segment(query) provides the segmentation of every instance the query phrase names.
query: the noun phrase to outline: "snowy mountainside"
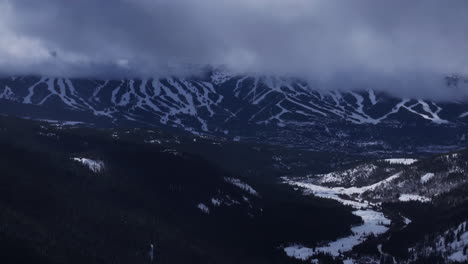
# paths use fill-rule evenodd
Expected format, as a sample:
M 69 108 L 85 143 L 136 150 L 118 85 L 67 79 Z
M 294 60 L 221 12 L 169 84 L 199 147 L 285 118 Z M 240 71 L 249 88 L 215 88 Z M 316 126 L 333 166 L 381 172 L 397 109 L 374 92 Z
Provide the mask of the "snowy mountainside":
M 298 179 L 294 179 L 295 182 L 337 189 L 342 193 L 352 196 L 358 195 L 359 198 L 374 202 L 384 202 L 407 201 L 413 200 L 418 201 L 429 201 L 438 197 L 468 183 L 468 178 L 466 174 L 468 170 L 468 157 L 465 151 L 436 156 L 418 161 L 414 159 L 391 159 L 371 161 L 363 163 L 349 169 L 322 174 L 310 175 Z
M 402 168 L 400 176 L 394 180 L 390 185 L 377 187 L 373 192 L 365 193 L 366 199 L 383 201 L 385 202 L 398 200 L 403 202 L 412 200 L 419 201 L 425 201 L 436 200 L 443 195 L 468 184 L 468 179 L 466 176 L 468 169 L 468 158 L 465 151 L 456 153 L 446 154 L 426 159 L 420 161 L 406 166 Z M 465 199 L 463 196 L 458 198 Z
M 310 247 L 295 243 L 287 245 L 284 249 L 286 255 L 294 258 L 313 261 L 323 252 L 329 252 L 335 259 L 357 263 L 422 263 L 466 263 L 468 256 L 468 247 L 466 225 L 468 218 L 468 197 L 467 193 L 468 185 L 468 149 L 421 159 L 407 158 L 379 159 L 358 164 L 346 169 L 339 170 L 324 174 L 313 174 L 302 177 L 283 177 L 284 182 L 303 194 L 334 200 L 352 208 L 355 214 L 362 217 L 363 224 L 352 227 L 353 235 L 332 241 L 324 241 L 320 247 Z M 365 217 L 372 214 L 374 222 Z M 367 211 L 365 215 L 359 215 L 363 211 Z
M 382 180 L 398 172 L 398 166 L 394 166 L 386 168 L 379 166 L 382 162 L 377 161 L 376 164 L 372 163 L 360 164 L 355 167 L 341 171 L 337 171 L 325 174 L 314 175 L 310 175 L 311 178 L 316 178 L 318 183 L 322 185 L 329 186 L 357 187 L 361 187 L 369 184 L 370 181 L 375 181 Z
M 296 146 L 298 141 L 305 147 L 319 150 L 336 149 L 348 152 L 362 151 L 391 152 L 404 147 L 406 152 L 441 152 L 465 145 L 468 138 L 464 130 L 468 124 L 468 104 L 460 102 L 440 102 L 417 99 L 397 98 L 371 90 L 355 91 L 321 90 L 297 79 L 273 77 L 245 76 L 233 76 L 221 71 L 213 71 L 207 77 L 175 78 L 171 77 L 123 80 L 98 80 L 43 77 L 0 78 L 0 100 L 4 101 L 0 106 L 1 113 L 41 119 L 75 120 L 98 126 L 128 125 L 133 126 L 155 126 L 182 129 L 186 131 Z M 419 137 L 415 136 L 422 130 L 429 132 Z M 401 144 L 406 140 L 413 141 L 413 145 Z

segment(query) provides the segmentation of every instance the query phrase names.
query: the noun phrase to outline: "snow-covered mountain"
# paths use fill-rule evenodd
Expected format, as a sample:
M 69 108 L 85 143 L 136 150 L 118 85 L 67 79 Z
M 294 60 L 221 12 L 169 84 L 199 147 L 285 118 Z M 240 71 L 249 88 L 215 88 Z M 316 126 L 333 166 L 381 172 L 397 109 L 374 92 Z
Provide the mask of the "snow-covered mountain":
M 406 152 L 424 152 L 443 151 L 465 145 L 466 138 L 465 129 L 468 125 L 468 103 L 456 102 L 447 103 L 417 99 L 397 98 L 371 90 L 342 92 L 335 90 L 321 90 L 297 79 L 273 77 L 233 76 L 221 71 L 213 71 L 205 77 L 181 78 L 157 78 L 126 80 L 100 80 L 41 77 L 20 77 L 0 79 L 1 113 L 41 119 L 73 120 L 100 126 L 122 125 L 139 126 L 159 126 L 182 129 L 190 132 L 220 135 L 233 138 L 278 143 L 286 145 L 294 145 L 321 150 L 340 150 L 350 152 L 361 150 L 383 152 L 405 149 Z M 413 144 L 408 146 L 402 142 L 407 139 L 412 140 Z

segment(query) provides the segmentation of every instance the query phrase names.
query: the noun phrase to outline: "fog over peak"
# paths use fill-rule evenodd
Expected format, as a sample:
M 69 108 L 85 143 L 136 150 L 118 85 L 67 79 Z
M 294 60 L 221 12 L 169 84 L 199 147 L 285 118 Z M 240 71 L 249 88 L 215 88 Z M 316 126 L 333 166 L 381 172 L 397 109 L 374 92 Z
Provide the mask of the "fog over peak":
M 4 74 L 33 74 L 78 77 L 128 76 L 141 77 L 168 74 L 190 74 L 190 67 L 178 67 L 173 65 L 222 65 L 235 73 L 284 75 L 301 77 L 317 83 L 322 88 L 344 89 L 367 88 L 402 93 L 406 96 L 420 95 L 446 98 L 468 93 L 462 89 L 447 89 L 442 78 L 448 74 L 468 74 L 468 58 L 465 54 L 468 46 L 468 5 L 466 1 L 405 0 L 387 1 L 358 0 L 350 1 L 326 0 L 134 0 L 86 0 L 74 1 L 52 0 L 0 0 L 0 71 Z

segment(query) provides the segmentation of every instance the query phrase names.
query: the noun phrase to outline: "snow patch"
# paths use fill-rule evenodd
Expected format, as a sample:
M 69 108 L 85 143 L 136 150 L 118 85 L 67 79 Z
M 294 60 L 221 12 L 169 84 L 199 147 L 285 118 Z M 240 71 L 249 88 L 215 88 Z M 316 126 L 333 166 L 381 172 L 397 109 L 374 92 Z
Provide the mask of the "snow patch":
M 425 197 L 413 194 L 401 194 L 399 198 L 399 201 L 405 202 L 410 201 L 429 202 L 432 199 Z
M 94 160 L 85 158 L 77 158 L 76 156 L 73 160 L 81 163 L 86 166 L 92 171 L 95 173 L 97 173 L 101 172 L 104 168 L 104 163 L 101 161 Z
M 377 103 L 376 95 L 375 94 L 373 90 L 368 90 L 369 97 L 369 101 L 370 100 L 372 105 L 376 105 Z
M 59 120 L 43 119 L 36 119 L 40 121 L 49 123 L 57 125 L 68 126 L 73 126 L 80 125 L 84 124 L 84 122 L 78 121 L 63 121 Z
M 426 174 L 422 176 L 420 180 L 422 184 L 424 184 L 431 180 L 435 175 L 433 174 L 435 173 L 426 173 Z
M 293 245 L 286 247 L 283 249 L 287 256 L 305 261 L 306 260 L 312 257 L 315 253 L 313 249 L 305 247 L 305 246 L 295 244 L 297 245 Z
M 258 192 L 249 185 L 245 183 L 240 180 L 235 178 L 225 177 L 225 181 L 232 184 L 245 191 L 251 194 L 252 195 L 259 196 Z
M 394 158 L 390 159 L 385 159 L 385 161 L 390 163 L 391 164 L 395 164 L 410 165 L 418 161 L 417 159 L 405 158 Z
M 211 203 L 215 206 L 219 206 L 223 203 L 222 202 L 221 200 L 216 198 L 212 198 L 211 201 Z
M 9 86 L 5 86 L 4 90 L 0 95 L 0 99 L 3 99 L 12 101 L 16 101 L 17 99 L 15 95 Z
M 197 206 L 199 210 L 200 209 L 203 213 L 207 214 L 211 213 L 210 212 L 209 208 L 204 204 L 203 203 L 199 203 Z
M 384 233 L 388 230 L 388 226 L 392 222 L 384 216 L 383 213 L 368 209 L 365 210 L 357 210 L 352 213 L 360 217 L 361 217 L 364 223 L 351 229 L 353 234 L 350 236 L 338 239 L 323 246 L 318 247 L 315 249 L 305 247 L 301 245 L 292 245 L 284 248 L 285 253 L 289 256 L 297 259 L 306 260 L 321 252 L 330 254 L 336 257 L 341 255 L 342 253 L 350 251 L 355 246 L 365 241 L 367 237 L 372 234 L 375 235 L 379 235 Z

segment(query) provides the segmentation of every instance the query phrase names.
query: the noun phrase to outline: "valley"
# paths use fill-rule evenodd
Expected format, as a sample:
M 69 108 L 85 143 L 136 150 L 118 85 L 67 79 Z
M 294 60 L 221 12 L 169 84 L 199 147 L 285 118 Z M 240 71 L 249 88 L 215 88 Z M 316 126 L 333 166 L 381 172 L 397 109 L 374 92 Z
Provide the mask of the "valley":
M 213 263 L 275 263 L 417 263 L 427 261 L 466 261 L 464 234 L 459 226 L 468 220 L 465 210 L 468 162 L 465 149 L 465 104 L 458 102 L 433 102 L 420 99 L 400 99 L 371 90 L 359 92 L 313 91 L 294 80 L 231 76 L 214 71 L 209 79 L 163 79 L 104 81 L 25 77 L 2 79 L 5 88 L 1 98 L 0 138 L 4 157 L 3 215 L 0 219 L 8 228 L 2 229 L 0 241 L 14 252 L 27 250 L 30 260 L 42 259 L 47 263 L 97 263 L 99 258 L 112 259 L 116 263 L 145 262 L 145 252 L 150 244 L 157 249 L 159 263 Z M 13 191 L 24 193 L 24 203 L 15 200 Z M 13 253 L 4 258 L 20 261 Z M 60 221 L 52 219 L 48 215 L 60 215 Z M 82 252 L 72 251 L 78 243 Z M 27 159 L 32 166 L 22 168 Z M 447 236 L 457 232 L 456 240 Z

